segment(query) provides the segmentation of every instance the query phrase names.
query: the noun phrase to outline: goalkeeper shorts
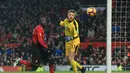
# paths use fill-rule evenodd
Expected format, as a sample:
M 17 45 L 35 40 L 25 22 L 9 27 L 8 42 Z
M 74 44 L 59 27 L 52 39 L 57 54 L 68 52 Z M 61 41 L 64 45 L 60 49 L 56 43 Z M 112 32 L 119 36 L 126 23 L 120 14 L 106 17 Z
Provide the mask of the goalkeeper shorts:
M 79 47 L 79 44 L 75 45 L 71 44 L 65 44 L 65 48 L 66 56 L 69 56 L 69 52 L 70 53 L 74 52 L 76 55 Z

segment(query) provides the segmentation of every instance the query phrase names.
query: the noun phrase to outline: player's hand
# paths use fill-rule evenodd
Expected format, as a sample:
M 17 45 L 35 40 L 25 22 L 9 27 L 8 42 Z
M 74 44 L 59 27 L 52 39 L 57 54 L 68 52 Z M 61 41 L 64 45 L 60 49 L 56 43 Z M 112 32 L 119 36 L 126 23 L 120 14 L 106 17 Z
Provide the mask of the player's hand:
M 48 48 L 46 48 L 46 52 L 49 53 L 52 51 Z
M 64 24 L 64 22 L 62 21 L 60 21 L 60 24 Z
M 48 46 L 49 47 L 45 49 L 49 56 L 50 55 L 51 55 L 53 50 Z
M 59 24 L 62 26 L 64 26 L 64 21 L 60 21 Z
M 71 40 L 73 40 L 73 37 L 67 36 L 65 36 L 65 41 L 68 42 Z

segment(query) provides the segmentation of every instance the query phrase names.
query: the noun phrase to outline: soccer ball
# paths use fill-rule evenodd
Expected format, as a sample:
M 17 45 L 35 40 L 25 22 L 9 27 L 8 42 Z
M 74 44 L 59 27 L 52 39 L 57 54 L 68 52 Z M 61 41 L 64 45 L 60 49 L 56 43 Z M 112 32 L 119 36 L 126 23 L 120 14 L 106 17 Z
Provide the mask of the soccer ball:
M 92 7 L 88 7 L 90 8 L 87 8 L 87 14 L 92 17 L 96 15 L 96 8 Z

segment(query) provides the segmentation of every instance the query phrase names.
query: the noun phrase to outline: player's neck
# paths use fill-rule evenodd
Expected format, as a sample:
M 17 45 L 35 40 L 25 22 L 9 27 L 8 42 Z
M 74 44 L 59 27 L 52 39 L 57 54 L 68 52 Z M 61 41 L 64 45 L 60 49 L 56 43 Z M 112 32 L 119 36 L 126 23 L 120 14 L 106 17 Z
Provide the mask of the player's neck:
M 70 21 L 68 19 L 68 21 L 70 24 L 73 20 Z
M 41 23 L 42 27 L 44 27 L 45 29 L 46 25 Z
M 67 19 L 70 24 L 73 20 L 74 21 L 74 19 L 72 20 L 69 20 L 67 17 Z

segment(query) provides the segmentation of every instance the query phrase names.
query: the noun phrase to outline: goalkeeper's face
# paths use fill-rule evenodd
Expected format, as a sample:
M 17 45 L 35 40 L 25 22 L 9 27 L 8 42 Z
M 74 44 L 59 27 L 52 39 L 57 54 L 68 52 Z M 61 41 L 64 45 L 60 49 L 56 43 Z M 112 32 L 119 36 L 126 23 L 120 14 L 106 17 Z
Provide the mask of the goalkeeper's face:
M 69 21 L 73 21 L 75 17 L 75 13 L 73 12 L 69 12 L 68 15 L 68 19 Z

